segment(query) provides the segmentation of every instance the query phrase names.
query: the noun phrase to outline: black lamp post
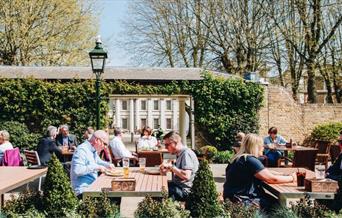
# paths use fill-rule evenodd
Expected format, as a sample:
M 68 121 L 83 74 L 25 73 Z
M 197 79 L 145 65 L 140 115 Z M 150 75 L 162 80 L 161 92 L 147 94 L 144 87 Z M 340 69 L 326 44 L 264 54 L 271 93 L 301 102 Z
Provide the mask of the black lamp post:
M 95 48 L 91 51 L 89 53 L 93 73 L 96 75 L 96 125 L 96 126 L 97 131 L 100 127 L 100 79 L 101 75 L 104 71 L 105 64 L 105 60 L 107 57 L 107 52 L 103 49 L 102 44 L 100 37 L 99 35 L 96 40 L 96 44 Z

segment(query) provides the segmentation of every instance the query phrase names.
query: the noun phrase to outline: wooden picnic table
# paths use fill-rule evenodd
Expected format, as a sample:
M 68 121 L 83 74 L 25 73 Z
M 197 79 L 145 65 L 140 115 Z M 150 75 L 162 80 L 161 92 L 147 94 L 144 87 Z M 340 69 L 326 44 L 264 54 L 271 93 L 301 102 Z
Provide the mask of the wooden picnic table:
M 309 147 L 300 146 L 298 145 L 290 147 L 286 147 L 285 145 L 282 146 L 276 146 L 276 147 L 272 149 L 274 150 L 283 151 L 284 153 L 284 157 L 287 158 L 288 158 L 288 154 L 289 150 L 290 152 L 303 151 L 307 151 L 318 150 L 317 148 Z M 285 164 L 287 167 L 288 163 L 288 161 L 286 158 L 285 160 Z
M 264 188 L 273 194 L 277 197 L 278 197 L 279 203 L 284 206 L 290 206 L 290 202 L 294 202 L 305 197 L 305 196 L 309 196 L 311 200 L 312 199 L 334 199 L 334 197 L 335 193 L 321 192 L 310 192 L 306 191 L 304 186 L 297 187 L 297 183 L 270 184 L 264 182 L 263 184 Z M 290 175 L 298 170 L 307 172 L 306 173 L 306 178 L 315 178 L 315 172 L 312 171 L 304 168 L 268 168 L 269 170 L 284 174 L 285 175 Z
M 103 174 L 97 178 L 95 182 L 85 189 L 83 193 L 83 200 L 88 196 L 97 197 L 101 196 L 102 191 L 108 191 L 108 197 L 144 197 L 147 195 L 154 197 L 162 197 L 162 190 L 168 191 L 168 179 L 166 175 L 150 175 L 145 173 L 141 173 L 137 167 L 131 167 L 128 178 L 135 178 L 136 182 L 135 191 L 110 191 L 111 187 L 111 181 L 115 178 L 119 177 L 114 177 Z M 123 168 L 115 168 L 120 170 Z M 150 168 L 146 168 L 147 170 Z
M 0 190 L 1 198 L 0 207 L 3 205 L 4 201 L 4 195 L 5 193 L 21 186 L 42 176 L 46 174 L 48 169 L 47 167 L 42 169 L 27 169 L 27 167 L 11 167 L 8 166 L 4 167 L 0 167 Z

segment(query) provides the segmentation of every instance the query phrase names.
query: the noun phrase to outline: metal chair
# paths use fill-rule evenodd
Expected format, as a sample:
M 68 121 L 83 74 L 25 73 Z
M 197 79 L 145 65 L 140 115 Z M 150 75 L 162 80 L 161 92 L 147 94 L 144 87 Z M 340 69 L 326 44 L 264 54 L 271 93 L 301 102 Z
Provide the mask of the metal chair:
M 28 164 L 33 165 L 41 166 L 41 164 L 39 156 L 37 152 L 38 151 L 34 151 L 24 150 L 24 155 L 25 153 L 26 160 Z M 40 192 L 41 190 L 42 177 L 39 177 L 39 186 L 38 188 Z

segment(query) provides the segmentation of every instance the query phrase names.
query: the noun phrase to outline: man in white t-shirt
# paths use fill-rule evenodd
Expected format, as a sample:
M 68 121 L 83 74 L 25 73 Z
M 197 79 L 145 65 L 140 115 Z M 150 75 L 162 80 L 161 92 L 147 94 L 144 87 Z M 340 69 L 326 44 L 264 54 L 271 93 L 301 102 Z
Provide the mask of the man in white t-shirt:
M 114 136 L 115 136 L 110 143 L 110 147 L 111 149 L 115 159 L 128 158 L 134 158 L 133 154 L 127 149 L 122 141 L 122 133 L 120 128 L 115 128 L 114 131 Z

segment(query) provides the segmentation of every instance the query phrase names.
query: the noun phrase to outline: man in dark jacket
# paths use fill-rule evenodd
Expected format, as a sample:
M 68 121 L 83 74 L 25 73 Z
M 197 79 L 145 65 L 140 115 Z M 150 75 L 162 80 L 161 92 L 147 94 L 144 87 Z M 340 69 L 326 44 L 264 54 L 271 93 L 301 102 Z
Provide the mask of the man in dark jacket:
M 76 149 L 77 145 L 78 147 L 78 142 L 76 136 L 69 133 L 69 129 L 68 125 L 62 125 L 60 128 L 60 134 L 58 134 L 56 138 L 56 142 L 58 147 L 67 146 L 68 146 L 68 149 Z
M 46 136 L 39 141 L 37 148 L 37 152 L 39 156 L 41 164 L 43 165 L 47 165 L 50 159 L 52 154 L 55 153 L 57 157 L 61 160 L 62 158 L 61 151 L 62 150 L 57 147 L 55 140 L 57 133 L 57 128 L 53 126 L 49 126 L 47 129 Z

